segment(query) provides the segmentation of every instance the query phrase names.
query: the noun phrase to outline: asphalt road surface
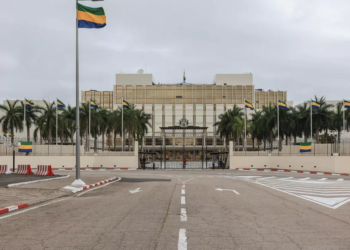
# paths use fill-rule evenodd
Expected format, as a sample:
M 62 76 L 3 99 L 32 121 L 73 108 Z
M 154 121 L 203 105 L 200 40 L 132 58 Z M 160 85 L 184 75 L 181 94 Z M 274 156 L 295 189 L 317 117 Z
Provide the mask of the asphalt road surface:
M 0 216 L 0 249 L 128 249 L 132 250 L 145 249 L 177 249 L 181 250 L 190 249 L 204 250 L 209 249 L 237 249 L 244 250 L 267 249 L 290 250 L 299 249 L 312 250 L 350 249 L 350 198 L 350 181 L 349 177 L 267 172 L 219 171 L 183 171 L 140 171 L 112 172 L 121 180 L 63 198 Z

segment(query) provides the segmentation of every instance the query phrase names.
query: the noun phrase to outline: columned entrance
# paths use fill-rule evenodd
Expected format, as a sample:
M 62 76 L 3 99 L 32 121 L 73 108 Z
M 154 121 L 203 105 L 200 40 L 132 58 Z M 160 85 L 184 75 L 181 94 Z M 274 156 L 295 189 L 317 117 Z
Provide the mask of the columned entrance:
M 202 169 L 211 168 L 212 164 L 208 160 L 208 153 L 206 140 L 207 134 L 207 127 L 191 126 L 183 125 L 185 126 L 178 126 L 160 127 L 161 131 L 162 139 L 162 161 L 161 166 L 165 169 Z

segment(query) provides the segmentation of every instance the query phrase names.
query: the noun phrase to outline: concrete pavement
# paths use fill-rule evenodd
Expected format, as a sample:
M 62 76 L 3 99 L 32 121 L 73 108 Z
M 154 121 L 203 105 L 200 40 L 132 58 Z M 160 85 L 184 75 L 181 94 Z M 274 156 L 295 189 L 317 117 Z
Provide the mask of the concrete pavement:
M 350 203 L 345 203 L 336 208 L 329 207 L 311 200 L 304 199 L 300 196 L 312 193 L 314 197 L 333 198 L 339 193 L 344 199 L 350 190 L 350 178 L 333 176 L 323 180 L 324 176 L 314 176 L 286 173 L 257 173 L 234 171 L 183 171 L 134 171 L 102 174 L 121 177 L 121 181 L 109 183 L 104 186 L 75 195 L 54 200 L 44 204 L 0 217 L 0 249 L 182 249 L 308 249 L 350 249 Z M 84 173 L 83 178 L 95 178 L 96 172 Z

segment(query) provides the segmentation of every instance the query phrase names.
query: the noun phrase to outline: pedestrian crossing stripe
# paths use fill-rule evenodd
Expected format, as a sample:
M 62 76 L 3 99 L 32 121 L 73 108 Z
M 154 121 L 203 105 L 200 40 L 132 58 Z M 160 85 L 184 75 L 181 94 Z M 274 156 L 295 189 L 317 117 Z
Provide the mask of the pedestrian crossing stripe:
M 343 179 L 334 180 L 326 178 L 317 179 L 288 177 L 284 178 L 273 178 L 263 177 L 259 177 L 251 178 L 242 178 L 243 180 L 254 183 L 300 198 L 329 208 L 336 209 L 350 201 L 350 182 Z

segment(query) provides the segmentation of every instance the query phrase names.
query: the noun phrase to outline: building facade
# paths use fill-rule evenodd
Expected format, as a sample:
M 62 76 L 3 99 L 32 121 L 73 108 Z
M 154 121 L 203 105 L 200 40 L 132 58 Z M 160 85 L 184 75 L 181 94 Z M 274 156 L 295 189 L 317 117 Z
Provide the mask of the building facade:
M 167 159 L 172 160 L 178 160 L 183 158 L 185 153 L 188 159 L 196 159 L 196 153 L 187 153 L 180 147 L 186 146 L 186 150 L 194 151 L 203 145 L 210 148 L 224 147 L 226 142 L 216 136 L 216 129 L 213 125 L 219 120 L 219 115 L 224 113 L 235 105 L 243 108 L 245 99 L 250 102 L 258 109 L 270 104 L 276 104 L 278 99 L 287 101 L 287 95 L 286 91 L 271 91 L 255 90 L 252 74 L 217 74 L 211 84 L 204 83 L 200 84 L 183 83 L 163 84 L 156 84 L 152 74 L 116 74 L 116 83 L 111 91 L 82 91 L 82 101 L 87 101 L 92 98 L 103 107 L 114 110 L 120 107 L 123 99 L 152 115 L 151 127 L 145 141 L 145 146 L 154 149 L 158 148 L 165 143 L 169 152 Z M 186 131 L 184 136 L 183 131 L 167 131 L 165 142 L 161 127 L 169 127 L 178 125 L 184 117 L 187 121 L 189 126 L 207 127 L 204 137 L 203 131 Z M 249 109 L 248 113 L 252 113 Z

